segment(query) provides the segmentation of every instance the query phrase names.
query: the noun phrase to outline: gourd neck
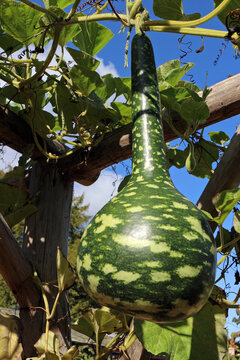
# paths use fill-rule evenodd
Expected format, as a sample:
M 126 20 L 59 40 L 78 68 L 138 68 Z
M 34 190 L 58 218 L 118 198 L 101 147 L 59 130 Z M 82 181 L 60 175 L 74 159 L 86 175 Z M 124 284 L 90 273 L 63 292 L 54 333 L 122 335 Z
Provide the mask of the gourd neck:
M 132 44 L 132 64 L 131 68 L 132 76 L 132 119 L 133 123 L 132 138 L 132 143 L 133 163 L 132 174 L 165 178 L 169 176 L 168 166 L 166 158 L 166 147 L 164 142 L 163 129 L 160 108 L 160 98 L 154 56 L 150 40 L 145 34 L 139 35 L 134 36 Z

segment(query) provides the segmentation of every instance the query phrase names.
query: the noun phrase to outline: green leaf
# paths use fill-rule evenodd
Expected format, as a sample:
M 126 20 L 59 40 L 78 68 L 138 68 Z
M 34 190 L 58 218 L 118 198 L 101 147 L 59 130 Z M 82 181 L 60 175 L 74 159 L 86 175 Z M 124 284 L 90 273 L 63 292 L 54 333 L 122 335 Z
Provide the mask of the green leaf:
M 81 27 L 77 24 L 76 24 L 69 26 L 65 26 L 62 30 L 60 34 L 59 43 L 59 45 L 63 47 L 65 44 L 72 40 L 75 36 L 81 32 Z M 63 10 L 60 8 L 56 6 L 50 6 L 49 9 L 50 10 L 57 15 L 59 19 L 64 19 L 67 17 L 67 13 Z M 41 16 L 40 21 L 40 25 L 45 27 L 51 25 L 53 20 L 52 21 L 52 17 L 47 14 L 45 14 Z M 54 27 L 50 27 L 48 34 L 52 37 L 54 37 L 55 33 L 55 29 Z M 71 18 L 73 19 L 78 15 L 75 15 Z
M 153 3 L 153 9 L 155 16 L 168 20 L 192 20 L 200 18 L 201 15 L 199 13 L 195 13 L 188 15 L 185 14 L 183 10 L 183 5 L 182 7 L 183 0 L 154 0 Z
M 100 63 L 100 61 L 99 61 L 90 55 L 83 51 L 74 49 L 69 47 L 66 47 L 67 50 L 77 64 L 78 65 L 83 66 L 92 70 L 96 70 Z
M 187 320 L 172 324 L 167 325 L 159 324 L 137 319 L 134 320 L 134 327 L 136 334 L 140 341 L 143 345 L 146 350 L 156 355 L 161 356 L 165 356 L 169 360 L 188 360 L 191 352 L 192 330 L 193 318 L 186 319 Z
M 209 109 L 205 101 L 204 100 L 200 101 L 197 101 L 192 98 L 188 98 L 188 99 L 183 100 L 180 105 L 176 109 L 184 120 L 189 124 L 187 125 L 195 125 L 204 123 L 208 118 L 210 114 Z
M 218 195 L 216 199 L 215 206 L 216 208 L 219 213 L 219 223 L 222 224 L 228 215 L 233 209 L 237 203 L 240 199 L 240 189 L 233 189 L 231 190 L 226 190 L 222 192 Z
M 233 222 L 234 228 L 236 232 L 240 233 L 240 211 L 236 211 L 234 214 Z
M 21 43 L 28 45 L 36 41 L 36 37 L 33 36 L 39 32 L 38 23 L 41 13 L 23 3 L 10 0 L 1 0 L 0 9 L 0 20 L 2 27 L 6 32 L 9 35 Z
M 131 107 L 130 105 L 118 102 L 112 102 L 111 105 L 113 109 L 117 112 L 120 119 L 117 123 L 117 126 L 114 127 L 119 127 L 130 123 L 132 120 L 132 114 Z
M 60 248 L 58 246 L 57 250 L 56 261 L 57 274 L 58 286 L 60 292 L 64 292 L 63 291 L 68 289 L 74 284 L 76 277 L 76 275 L 72 267 L 66 258 L 63 254 Z
M 123 180 L 121 182 L 118 187 L 118 190 L 117 191 L 119 192 L 126 186 L 129 181 L 131 177 L 131 175 L 126 175 L 128 176 L 125 176 Z
M 230 138 L 229 137 L 225 132 L 221 131 L 216 131 L 214 132 L 209 132 L 208 135 L 210 136 L 211 140 L 212 141 L 223 146 L 226 143 L 230 141 Z
M 11 36 L 5 33 L 4 33 L 2 29 L 0 29 L 0 48 L 2 48 L 7 56 L 9 56 L 14 52 L 20 49 L 24 45 L 18 41 Z
M 85 335 L 93 340 L 95 340 L 95 333 L 92 326 L 90 326 L 88 321 L 82 316 L 77 320 L 77 324 L 71 324 L 70 327 L 75 331 L 80 333 L 81 334 Z
M 102 25 L 97 23 L 98 22 L 91 22 L 89 23 L 84 23 L 79 25 L 81 29 L 81 31 L 72 41 L 75 46 L 81 50 L 93 56 L 96 54 L 111 40 L 114 35 L 111 30 L 108 29 Z
M 131 79 L 129 78 L 113 77 L 113 75 L 111 74 L 107 74 L 102 77 L 103 83 L 103 85 L 99 87 L 96 91 L 96 93 L 103 101 L 107 101 L 111 96 L 115 94 L 115 98 L 116 98 L 121 95 L 124 95 L 127 100 L 130 98 L 131 94 Z
M 22 220 L 36 212 L 38 209 L 37 207 L 32 204 L 27 204 L 25 205 L 20 207 L 9 214 L 5 215 L 5 219 L 10 227 L 12 228 L 15 225 L 22 221 Z
M 222 226 L 222 230 L 223 240 L 222 238 L 223 245 L 226 245 L 233 240 L 231 232 L 223 227 Z M 215 240 L 217 248 L 218 247 L 220 247 L 222 245 L 220 239 L 220 233 L 218 230 Z M 225 248 L 220 251 L 224 253 L 228 251 L 230 249 L 227 247 Z
M 226 21 L 226 17 L 229 12 L 233 10 L 238 9 L 240 8 L 240 1 L 238 0 L 231 0 L 229 4 L 217 15 L 219 19 L 224 25 L 225 27 Z M 224 0 L 214 0 L 214 6 L 215 8 Z
M 20 359 L 23 351 L 22 346 L 23 345 L 19 342 L 18 329 L 17 323 L 14 317 L 14 316 L 7 315 L 3 314 L 0 314 L 0 359 Z
M 171 60 L 161 65 L 157 68 L 157 74 L 158 80 L 161 86 L 161 82 L 164 81 L 168 82 L 171 86 L 175 86 L 181 79 L 195 64 L 193 63 L 188 63 L 182 66 L 181 67 L 180 60 L 176 59 L 178 60 Z
M 208 221 L 214 220 L 213 219 L 212 215 L 208 212 L 204 210 L 201 209 L 202 212 L 205 216 Z
M 64 8 L 71 4 L 73 4 L 74 1 L 72 0 L 42 0 L 46 8 L 49 8 L 51 6 L 58 6 L 58 7 L 63 9 Z
M 217 304 L 213 306 L 209 301 L 198 314 L 194 315 L 192 336 L 191 353 L 189 360 L 200 360 L 204 359 L 209 360 L 222 360 L 223 356 L 227 350 L 227 332 L 225 328 L 226 318 L 226 310 Z M 201 347 L 201 351 L 199 351 L 199 345 Z M 199 338 L 200 340 L 201 345 L 199 344 Z
M 227 346 L 227 333 L 224 327 L 226 320 L 226 311 L 217 304 L 212 305 L 209 301 L 195 316 L 181 322 L 172 324 L 158 324 L 136 319 L 134 321 L 135 331 L 137 336 L 147 351 L 151 352 L 156 355 L 164 357 L 169 360 L 200 360 L 204 359 L 209 360 L 222 360 L 222 356 L 226 352 Z M 201 339 L 201 351 L 199 351 L 199 339 Z
M 188 152 L 184 150 L 184 151 L 178 149 L 170 148 L 167 152 L 167 157 L 169 165 L 169 167 L 174 166 L 180 169 L 184 167 Z
M 49 353 L 53 353 L 54 354 L 59 355 L 59 351 L 60 345 L 59 341 L 56 335 L 51 331 L 49 331 L 48 338 L 48 349 Z M 38 353 L 38 355 L 41 355 L 45 353 L 45 348 L 47 339 L 46 334 L 47 333 L 43 333 L 40 338 L 34 346 L 36 349 Z M 58 357 L 55 359 L 59 359 Z
M 196 167 L 192 173 L 192 175 L 202 178 L 206 177 L 210 178 L 213 172 L 212 167 L 212 163 L 218 160 L 219 156 L 219 152 L 218 148 L 214 143 L 201 139 L 200 141 L 195 144 L 194 145 L 194 154 L 196 162 Z
M 75 87 L 80 91 L 82 95 L 88 96 L 95 89 L 103 84 L 103 82 L 99 74 L 95 71 L 93 71 L 84 66 L 83 66 L 76 65 L 71 68 L 70 72 L 70 76 Z

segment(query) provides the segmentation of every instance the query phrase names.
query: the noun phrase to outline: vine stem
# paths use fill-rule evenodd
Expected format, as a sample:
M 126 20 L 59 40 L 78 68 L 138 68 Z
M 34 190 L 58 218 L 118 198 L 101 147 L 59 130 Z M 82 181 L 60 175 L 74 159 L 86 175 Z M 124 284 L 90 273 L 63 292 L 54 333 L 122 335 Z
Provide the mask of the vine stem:
M 233 248 L 233 246 L 231 246 L 229 250 L 225 253 L 217 263 L 217 266 L 219 266 L 228 256 L 231 252 Z
M 41 77 L 45 70 L 47 69 L 55 54 L 56 50 L 57 49 L 61 31 L 63 27 L 61 24 L 56 25 L 55 34 L 52 45 L 47 57 L 42 66 L 32 77 L 22 81 L 19 84 L 19 88 L 25 86 Z
M 81 0 L 75 0 L 75 1 L 66 19 L 65 20 L 65 21 L 69 21 L 70 20 L 77 10 L 77 8 Z
M 26 0 L 20 0 L 20 2 L 21 2 L 36 10 L 46 14 L 49 15 L 56 20 L 58 20 L 58 18 L 55 13 L 34 3 L 30 2 L 32 1 Z
M 165 32 L 182 34 L 191 35 L 220 38 L 227 38 L 228 34 L 228 32 L 217 30 L 201 28 L 182 27 L 164 26 L 146 26 L 146 22 L 144 22 L 143 27 L 146 31 L 150 31 Z
M 161 25 L 162 26 L 183 27 L 185 27 L 185 26 L 189 27 L 193 26 L 197 26 L 206 22 L 210 20 L 214 17 L 218 15 L 232 0 L 223 0 L 215 9 L 206 15 L 198 19 L 194 20 L 184 21 L 164 20 L 146 21 L 145 24 L 147 26 Z

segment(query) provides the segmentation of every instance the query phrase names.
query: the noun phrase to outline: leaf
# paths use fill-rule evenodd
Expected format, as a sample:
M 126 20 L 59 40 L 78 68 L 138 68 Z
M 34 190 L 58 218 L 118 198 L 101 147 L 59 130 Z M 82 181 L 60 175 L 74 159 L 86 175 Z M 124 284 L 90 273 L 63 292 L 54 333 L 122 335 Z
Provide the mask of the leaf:
M 219 151 L 217 145 L 211 142 L 207 141 L 203 139 L 201 139 L 196 143 L 194 145 L 194 155 L 196 162 L 196 167 L 192 172 L 191 174 L 198 177 L 202 178 L 206 177 L 210 178 L 212 174 L 212 164 L 213 162 L 218 160 L 219 156 Z
M 71 68 L 70 72 L 70 76 L 74 85 L 83 95 L 87 96 L 95 89 L 103 84 L 103 82 L 99 74 L 95 71 L 93 71 L 84 66 L 83 66 L 76 65 Z
M 60 34 L 59 41 L 59 45 L 63 47 L 65 44 L 72 40 L 75 36 L 81 32 L 81 28 L 78 23 L 70 26 L 65 26 L 62 30 Z M 56 6 L 49 6 L 49 10 L 50 10 L 57 15 L 59 19 L 64 19 L 67 17 L 67 13 L 63 10 L 60 8 Z M 45 27 L 51 25 L 53 21 L 51 16 L 47 15 L 49 14 L 45 14 L 41 16 L 40 21 L 40 25 Z M 55 28 L 50 26 L 48 34 L 52 37 L 56 36 L 55 35 Z M 71 18 L 77 17 L 77 15 L 75 15 Z
M 227 350 L 227 332 L 225 328 L 226 318 L 226 311 L 224 307 L 222 308 L 217 304 L 213 306 L 209 301 L 198 314 L 193 317 L 193 324 L 192 339 L 190 360 L 222 360 L 223 357 Z M 201 351 L 199 351 L 199 339 L 201 339 Z
M 118 102 L 112 102 L 111 105 L 114 110 L 118 113 L 120 119 L 118 123 L 117 122 L 117 127 L 119 127 L 128 124 L 132 121 L 132 114 L 131 107 L 130 105 Z
M 209 132 L 208 134 L 210 137 L 211 141 L 212 141 L 223 146 L 226 143 L 230 141 L 230 138 L 229 137 L 225 132 L 221 131 L 212 131 L 214 132 Z
M 188 360 L 190 355 L 191 349 L 191 341 L 193 318 L 188 318 L 187 320 L 180 322 L 167 325 L 159 324 L 137 319 L 134 320 L 134 327 L 136 334 L 140 341 L 143 345 L 146 350 L 156 355 L 161 356 L 165 356 L 169 360 Z
M 75 46 L 81 50 L 93 56 L 96 54 L 111 40 L 114 35 L 111 30 L 108 29 L 102 25 L 97 23 L 98 22 L 91 22 L 89 23 L 83 23 L 79 25 L 81 29 L 81 31 L 72 41 Z
M 222 242 L 223 240 L 223 245 L 227 245 L 229 242 L 233 240 L 232 235 L 230 231 L 222 227 L 222 233 L 223 237 Z M 215 240 L 217 248 L 218 247 L 222 246 L 221 245 L 220 237 L 220 233 L 218 230 Z M 220 251 L 224 253 L 225 253 L 230 249 L 227 247 L 222 250 Z
M 75 358 L 79 355 L 79 350 L 75 345 L 73 346 L 69 349 L 68 350 L 61 358 L 61 360 L 71 360 Z
M 181 116 L 188 124 L 189 125 L 195 125 L 204 123 L 209 117 L 210 114 L 209 109 L 205 101 L 204 100 L 198 101 L 197 101 L 192 98 L 188 98 L 188 99 L 183 100 L 179 106 L 175 108 L 176 107 L 172 108 L 177 111 Z
M 170 148 L 167 152 L 167 157 L 169 165 L 169 167 L 174 166 L 180 169 L 184 167 L 188 152 L 184 150 L 184 151 L 178 149 Z
M 226 190 L 222 192 L 218 195 L 216 199 L 215 206 L 217 210 L 219 213 L 219 223 L 222 224 L 228 215 L 232 210 L 240 199 L 240 189 L 234 189 L 230 190 Z
M 48 352 L 53 354 L 59 355 L 59 351 L 60 345 L 59 341 L 55 334 L 51 331 L 49 331 L 48 336 Z M 43 333 L 40 338 L 34 346 L 36 349 L 39 355 L 45 354 L 45 349 L 47 337 L 46 339 L 46 333 Z M 56 357 L 57 360 L 60 358 Z M 52 359 L 51 357 L 50 359 Z M 54 357 L 53 359 L 55 359 Z
M 125 78 L 115 77 L 114 78 L 112 74 L 107 74 L 102 77 L 103 83 L 104 84 L 97 89 L 96 90 L 96 94 L 105 102 L 113 95 L 115 94 L 115 98 L 116 98 L 121 95 L 124 95 L 126 99 L 129 99 L 131 95 L 131 79 L 129 78 Z
M 36 212 L 37 212 L 38 208 L 35 205 L 31 204 L 27 204 L 23 206 L 22 206 L 9 214 L 5 215 L 5 219 L 10 227 L 12 228 L 15 225 L 22 221 L 22 220 Z
M 239 0 L 231 0 L 229 4 L 217 15 L 219 19 L 224 25 L 225 27 L 226 21 L 226 17 L 229 12 L 236 9 L 239 9 L 240 5 L 240 4 Z M 214 7 L 216 8 L 222 1 L 223 0 L 214 0 Z
M 23 351 L 22 346 L 22 345 L 19 341 L 18 328 L 17 323 L 13 316 L 6 315 L 4 314 L 0 314 L 0 359 L 20 359 Z
M 0 48 L 2 48 L 7 56 L 9 56 L 14 52 L 22 48 L 23 44 L 18 41 L 11 36 L 5 33 L 4 33 L 2 29 L 0 29 Z
M 131 175 L 126 175 L 128 176 L 125 176 L 123 180 L 121 182 L 118 187 L 118 190 L 117 191 L 119 192 L 126 186 L 129 181 L 131 177 Z
M 164 81 L 168 82 L 171 86 L 175 86 L 181 79 L 195 64 L 193 63 L 188 63 L 182 66 L 180 66 L 180 60 L 176 59 L 178 60 L 171 60 L 161 65 L 157 68 L 157 73 L 158 81 L 160 82 L 160 86 L 162 81 Z
M 212 215 L 208 212 L 202 209 L 201 210 L 202 212 L 205 216 L 208 221 L 214 220 L 213 219 Z
M 234 228 L 236 232 L 240 233 L 240 211 L 236 211 L 234 214 L 233 221 Z
M 155 16 L 157 16 L 164 19 L 171 20 L 192 20 L 200 18 L 201 15 L 199 13 L 195 13 L 188 15 L 185 14 L 183 10 L 183 5 L 182 7 L 183 0 L 154 0 L 153 3 L 153 9 Z
M 36 41 L 36 37 L 33 36 L 39 32 L 38 21 L 41 15 L 40 12 L 30 7 L 23 3 L 10 0 L 1 0 L 0 9 L 0 19 L 2 27 L 6 32 L 9 35 L 21 43 L 28 45 L 35 41 Z
M 64 292 L 63 291 L 68 289 L 74 284 L 76 277 L 76 275 L 72 267 L 63 254 L 60 248 L 58 246 L 57 250 L 56 261 L 57 273 L 58 287 L 60 292 Z
M 123 327 L 123 325 L 118 315 L 111 312 L 109 308 L 104 307 L 100 309 L 95 309 L 91 308 L 83 313 L 81 318 L 78 320 L 77 324 L 72 325 L 71 328 L 89 337 L 95 341 L 97 335 L 99 338 L 99 342 L 101 343 L 106 334 L 110 334 L 115 332 Z
M 73 0 L 42 0 L 44 4 L 47 7 L 45 8 L 49 8 L 51 6 L 58 6 L 58 7 L 63 9 L 64 8 L 73 3 Z
M 158 324 L 136 319 L 134 321 L 135 333 L 147 351 L 154 353 L 156 355 L 164 356 L 169 360 L 200 360 L 204 359 L 209 360 L 221 360 L 227 348 L 227 333 L 224 328 L 226 320 L 226 315 L 225 308 L 222 308 L 217 304 L 212 305 L 209 301 L 194 317 L 189 318 L 184 321 L 172 324 Z M 201 339 L 201 351 L 199 351 L 199 339 Z
M 78 65 L 86 67 L 90 69 L 91 70 L 96 70 L 100 63 L 100 61 L 99 61 L 90 55 L 83 51 L 74 49 L 69 47 L 66 47 L 67 50 L 71 56 L 77 64 Z

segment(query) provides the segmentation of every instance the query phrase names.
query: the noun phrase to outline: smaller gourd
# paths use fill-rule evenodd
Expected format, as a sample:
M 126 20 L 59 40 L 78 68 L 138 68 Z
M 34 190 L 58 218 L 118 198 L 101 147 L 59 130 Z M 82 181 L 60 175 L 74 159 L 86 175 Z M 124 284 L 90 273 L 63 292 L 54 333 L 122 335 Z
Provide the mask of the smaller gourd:
M 206 303 L 214 283 L 216 264 L 216 251 L 211 230 L 203 214 L 174 187 L 169 174 L 161 119 L 158 86 L 154 57 L 150 39 L 144 34 L 135 34 L 132 43 L 132 109 L 133 129 L 132 133 L 133 153 L 133 166 L 130 180 L 117 196 L 104 206 L 89 224 L 82 237 L 79 248 L 77 266 L 78 273 L 85 291 L 98 303 L 140 318 L 156 322 L 175 322 L 193 315 Z

